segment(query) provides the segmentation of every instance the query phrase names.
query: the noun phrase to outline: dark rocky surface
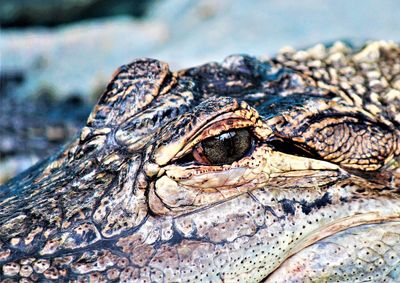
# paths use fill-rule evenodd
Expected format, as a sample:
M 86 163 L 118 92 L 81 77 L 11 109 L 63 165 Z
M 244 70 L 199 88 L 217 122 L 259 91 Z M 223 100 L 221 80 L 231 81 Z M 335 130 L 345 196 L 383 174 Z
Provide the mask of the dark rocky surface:
M 50 27 L 85 19 L 115 16 L 123 14 L 132 16 L 138 18 L 145 16 L 146 12 L 153 2 L 152 0 L 124 0 L 114 1 L 111 6 L 109 0 L 82 0 L 80 1 L 68 0 L 4 0 L 0 2 L 0 15 L 2 27 L 16 27 L 43 26 L 48 26 Z
M 63 144 L 72 138 L 84 124 L 90 112 L 91 105 L 85 103 L 78 97 L 69 97 L 63 100 L 55 99 L 43 92 L 39 97 L 22 98 L 13 96 L 13 91 L 14 85 L 20 83 L 21 79 L 16 73 L 16 77 L 1 77 L 0 130 L 0 184 L 39 160 L 51 154 L 55 151 Z

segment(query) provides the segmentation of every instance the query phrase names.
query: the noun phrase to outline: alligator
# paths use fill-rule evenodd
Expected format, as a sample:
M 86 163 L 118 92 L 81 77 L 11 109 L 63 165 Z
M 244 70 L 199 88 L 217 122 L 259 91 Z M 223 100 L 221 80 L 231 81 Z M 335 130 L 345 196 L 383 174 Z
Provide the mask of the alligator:
M 357 47 L 339 41 L 328 46 L 320 44 L 304 50 L 285 48 L 271 58 L 232 55 L 222 61 L 173 72 L 166 63 L 152 59 L 139 59 L 118 69 L 78 135 L 56 152 L 0 187 L 0 275 L 2 282 L 341 282 L 400 282 L 400 47 L 396 42 L 372 41 Z

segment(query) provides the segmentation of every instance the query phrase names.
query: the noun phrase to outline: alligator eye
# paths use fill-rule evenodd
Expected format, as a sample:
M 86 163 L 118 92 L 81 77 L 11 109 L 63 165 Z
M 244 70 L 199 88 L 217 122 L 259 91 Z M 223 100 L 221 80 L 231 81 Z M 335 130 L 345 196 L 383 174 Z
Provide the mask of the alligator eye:
M 228 131 L 216 136 L 208 138 L 199 143 L 194 149 L 192 153 L 195 160 L 199 163 L 205 165 L 215 165 L 230 164 L 244 157 L 248 152 L 252 146 L 253 142 L 253 138 L 251 134 L 248 129 L 238 129 L 236 130 Z

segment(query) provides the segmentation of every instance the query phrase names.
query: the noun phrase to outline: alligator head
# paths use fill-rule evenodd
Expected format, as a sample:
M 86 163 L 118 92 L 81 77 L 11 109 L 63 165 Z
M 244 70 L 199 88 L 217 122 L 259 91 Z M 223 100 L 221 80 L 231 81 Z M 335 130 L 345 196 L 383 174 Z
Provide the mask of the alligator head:
M 170 282 L 301 282 L 317 280 L 326 281 L 400 280 L 400 110 L 400 48 L 392 43 L 374 42 L 357 51 L 340 43 L 328 48 L 319 45 L 306 51 L 285 50 L 269 61 L 246 56 L 229 56 L 221 64 L 213 63 L 172 73 L 167 64 L 152 59 L 140 59 L 119 69 L 95 107 L 78 137 L 55 154 L 9 182 L 0 188 L 0 252 L 1 278 L 10 281 L 26 278 L 32 281 L 48 280 Z

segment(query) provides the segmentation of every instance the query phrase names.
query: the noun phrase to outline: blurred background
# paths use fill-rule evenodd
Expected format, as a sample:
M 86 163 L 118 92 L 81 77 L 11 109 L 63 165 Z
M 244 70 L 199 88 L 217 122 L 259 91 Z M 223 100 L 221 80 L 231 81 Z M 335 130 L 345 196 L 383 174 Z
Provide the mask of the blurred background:
M 337 40 L 345 40 L 361 44 L 366 40 L 381 39 L 400 41 L 400 2 L 395 0 L 267 0 L 263 1 L 249 0 L 142 0 L 122 0 L 118 1 L 98 0 L 1 0 L 0 8 L 0 184 L 53 152 L 74 135 L 84 123 L 91 109 L 116 68 L 139 57 L 152 57 L 168 62 L 173 70 L 189 67 L 210 61 L 221 61 L 225 56 L 235 53 L 245 53 L 257 56 L 272 56 L 281 48 L 288 45 L 297 48 L 304 48 L 320 42 L 329 44 Z

